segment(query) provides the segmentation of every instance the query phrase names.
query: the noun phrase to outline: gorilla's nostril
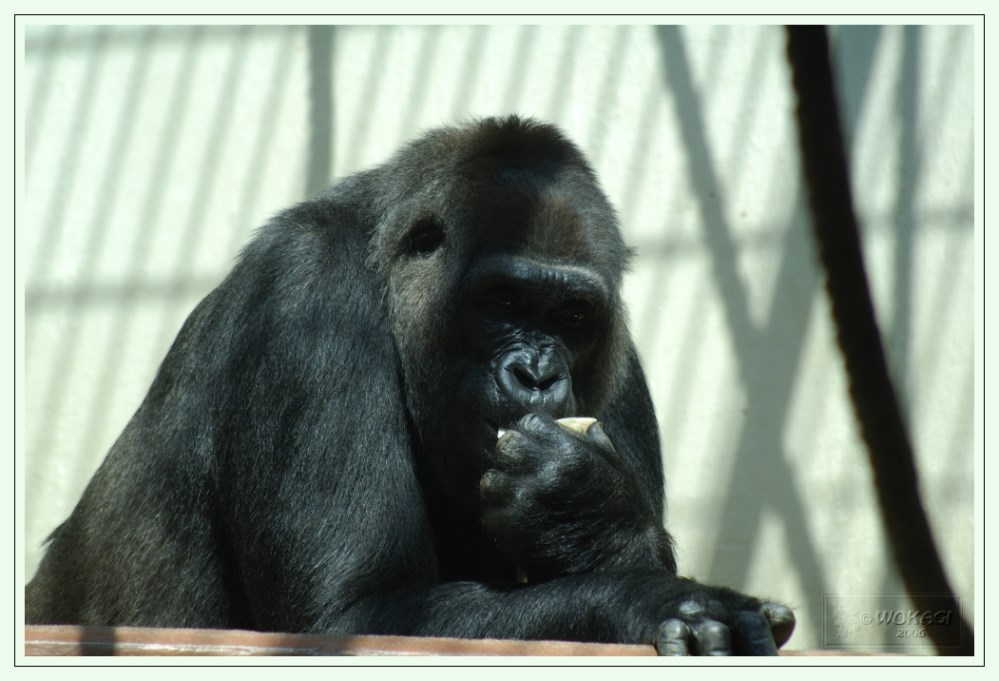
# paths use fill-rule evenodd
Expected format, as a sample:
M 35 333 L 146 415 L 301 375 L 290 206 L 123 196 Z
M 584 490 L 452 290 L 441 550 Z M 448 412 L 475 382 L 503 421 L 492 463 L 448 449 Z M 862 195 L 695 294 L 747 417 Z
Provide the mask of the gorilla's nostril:
M 539 385 L 532 375 L 520 367 L 513 367 L 512 372 L 522 386 L 534 390 L 539 389 Z
M 537 383 L 537 388 L 542 391 L 546 391 L 552 387 L 559 379 L 559 376 L 553 375 L 544 379 L 543 379 Z
M 548 376 L 538 376 L 528 370 L 520 367 L 514 367 L 511 371 L 522 386 L 530 390 L 544 392 L 550 389 L 560 378 L 556 373 Z

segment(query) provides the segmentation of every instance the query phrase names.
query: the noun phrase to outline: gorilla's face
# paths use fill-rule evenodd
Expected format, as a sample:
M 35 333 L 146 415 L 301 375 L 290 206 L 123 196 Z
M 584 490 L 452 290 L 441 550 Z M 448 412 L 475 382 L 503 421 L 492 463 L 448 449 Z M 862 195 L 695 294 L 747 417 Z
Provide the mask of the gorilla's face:
M 615 390 L 625 335 L 618 294 L 625 256 L 613 212 L 586 172 L 571 166 L 548 170 L 490 165 L 488 171 L 478 166 L 428 184 L 437 187 L 433 194 L 416 196 L 401 214 L 392 247 L 395 255 L 389 273 L 389 305 L 392 328 L 400 356 L 409 410 L 419 436 L 422 456 L 428 457 L 452 500 L 471 510 L 477 506 L 479 480 L 494 454 L 498 428 L 511 426 L 528 413 L 546 413 L 556 418 L 574 415 L 596 416 Z

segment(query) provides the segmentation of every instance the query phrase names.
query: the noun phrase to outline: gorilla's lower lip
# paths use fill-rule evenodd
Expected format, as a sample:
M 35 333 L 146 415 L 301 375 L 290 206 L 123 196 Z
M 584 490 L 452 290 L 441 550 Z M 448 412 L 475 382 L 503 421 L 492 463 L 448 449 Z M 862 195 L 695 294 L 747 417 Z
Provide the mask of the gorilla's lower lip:
M 498 439 L 515 425 L 519 419 L 505 420 L 501 422 L 481 417 L 488 428 L 490 433 L 494 435 L 496 439 Z
M 497 425 L 497 422 L 480 416 L 481 420 L 490 431 L 495 433 L 495 432 L 500 429 L 504 427 Z

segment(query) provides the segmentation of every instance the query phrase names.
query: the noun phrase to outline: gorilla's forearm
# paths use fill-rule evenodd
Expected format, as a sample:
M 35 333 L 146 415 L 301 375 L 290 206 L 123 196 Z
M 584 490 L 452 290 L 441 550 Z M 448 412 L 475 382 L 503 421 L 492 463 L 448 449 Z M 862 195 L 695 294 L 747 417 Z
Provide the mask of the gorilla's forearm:
M 709 587 L 657 570 L 621 570 L 604 573 L 567 576 L 536 584 L 516 586 L 491 586 L 474 581 L 412 586 L 399 592 L 378 594 L 357 602 L 327 628 L 354 632 L 468 638 L 501 638 L 547 640 L 569 640 L 671 645 L 668 622 L 688 633 L 689 645 L 721 652 L 748 654 L 775 654 L 774 639 L 781 645 L 789 635 L 794 622 L 781 606 L 770 605 L 727 589 Z

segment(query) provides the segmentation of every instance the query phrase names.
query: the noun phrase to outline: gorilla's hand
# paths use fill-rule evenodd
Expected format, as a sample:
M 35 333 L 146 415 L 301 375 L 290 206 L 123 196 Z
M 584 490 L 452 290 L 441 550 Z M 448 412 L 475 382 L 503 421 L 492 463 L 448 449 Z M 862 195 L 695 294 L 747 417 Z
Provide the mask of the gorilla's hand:
M 790 609 L 780 604 L 763 602 L 726 588 L 706 586 L 683 578 L 673 578 L 662 586 L 668 597 L 653 606 L 649 599 L 649 590 L 642 594 L 643 602 L 656 611 L 656 625 L 652 640 L 660 655 L 668 656 L 685 655 L 775 655 L 791 636 L 795 626 L 795 618 Z
M 592 424 L 584 436 L 561 428 L 549 415 L 529 414 L 498 440 L 494 465 L 480 478 L 484 525 L 506 556 L 518 564 L 530 581 L 612 567 L 645 567 L 673 569 L 669 537 L 649 506 L 633 472 L 622 460 L 599 423 Z

